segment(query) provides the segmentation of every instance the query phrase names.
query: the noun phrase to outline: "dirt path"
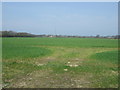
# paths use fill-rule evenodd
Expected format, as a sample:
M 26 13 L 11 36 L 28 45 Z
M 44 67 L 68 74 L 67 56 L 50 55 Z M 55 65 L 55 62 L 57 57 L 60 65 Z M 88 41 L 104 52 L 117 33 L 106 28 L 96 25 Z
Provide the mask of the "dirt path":
M 83 88 L 81 87 L 87 88 L 91 87 L 92 81 L 89 80 L 92 78 L 94 78 L 95 77 L 91 74 L 93 73 L 83 73 L 75 74 L 77 73 L 67 71 L 67 69 L 62 73 L 55 73 L 54 70 L 49 67 L 50 68 L 45 68 L 40 70 L 34 71 L 31 73 L 29 73 L 25 76 L 19 79 L 15 79 L 8 87 L 21 88 Z M 54 63 L 60 65 L 57 63 L 62 62 L 64 65 L 72 67 L 73 65 L 73 68 L 81 65 L 83 61 L 88 60 L 87 57 L 92 54 L 97 52 L 101 52 L 113 50 L 111 48 L 105 49 L 96 48 L 94 49 L 90 48 L 86 49 L 82 48 L 72 48 L 54 47 L 53 47 L 48 48 L 54 52 L 51 56 L 44 57 L 42 58 L 38 58 L 34 59 L 34 64 L 41 67 L 44 66 L 42 67 L 49 65 L 48 62 Z

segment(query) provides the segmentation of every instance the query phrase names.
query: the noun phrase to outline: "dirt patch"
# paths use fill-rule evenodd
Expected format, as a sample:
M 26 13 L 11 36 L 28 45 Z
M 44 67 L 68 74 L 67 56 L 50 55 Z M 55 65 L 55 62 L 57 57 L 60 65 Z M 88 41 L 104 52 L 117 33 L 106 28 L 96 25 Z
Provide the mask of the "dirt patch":
M 58 74 L 54 73 L 53 74 L 51 70 L 38 70 L 40 71 L 36 71 L 27 75 L 23 78 L 17 80 L 10 85 L 9 86 L 9 87 L 16 88 L 78 88 L 85 87 L 85 84 L 86 86 L 86 87 L 90 85 L 86 85 L 87 84 L 91 83 L 86 79 L 84 75 L 80 76 L 82 75 L 77 75 L 75 76 L 67 72 L 63 74 Z

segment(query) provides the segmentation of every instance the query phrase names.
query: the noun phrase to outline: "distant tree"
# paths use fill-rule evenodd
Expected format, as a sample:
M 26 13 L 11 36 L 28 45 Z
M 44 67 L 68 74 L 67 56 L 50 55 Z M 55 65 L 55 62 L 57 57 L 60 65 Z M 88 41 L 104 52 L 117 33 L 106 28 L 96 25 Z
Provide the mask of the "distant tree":
M 100 36 L 101 35 L 96 35 L 96 38 L 99 38 Z
M 22 32 L 18 33 L 13 31 L 1 31 L 2 33 L 2 35 L 0 36 L 5 37 L 34 37 L 35 35 L 28 33 Z

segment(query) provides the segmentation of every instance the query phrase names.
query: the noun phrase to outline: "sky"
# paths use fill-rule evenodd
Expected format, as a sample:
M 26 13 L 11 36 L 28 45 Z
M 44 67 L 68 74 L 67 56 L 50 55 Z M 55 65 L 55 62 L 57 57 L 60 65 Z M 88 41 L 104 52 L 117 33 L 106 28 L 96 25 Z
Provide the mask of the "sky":
M 18 32 L 26 32 L 34 34 L 49 34 L 56 35 L 54 34 L 61 35 L 72 35 L 87 36 L 102 35 L 100 36 L 113 35 L 117 35 L 118 33 L 118 3 L 116 2 L 3 2 L 2 5 L 2 30 L 10 30 Z
M 2 30 L 2 3 L 0 1 L 0 30 Z

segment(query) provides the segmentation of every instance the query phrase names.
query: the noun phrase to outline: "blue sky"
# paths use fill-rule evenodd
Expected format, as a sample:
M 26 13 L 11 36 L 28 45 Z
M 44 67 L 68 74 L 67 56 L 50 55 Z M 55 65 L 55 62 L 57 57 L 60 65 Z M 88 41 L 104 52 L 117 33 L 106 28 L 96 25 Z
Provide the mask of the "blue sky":
M 116 2 L 5 2 L 1 5 L 3 5 L 2 10 L 3 8 L 3 30 L 11 30 L 19 32 L 27 32 L 35 34 L 55 34 L 55 33 L 59 35 L 80 35 L 84 36 L 89 35 L 114 35 L 118 34 L 118 3 Z
M 0 1 L 0 30 L 2 30 L 2 3 Z

